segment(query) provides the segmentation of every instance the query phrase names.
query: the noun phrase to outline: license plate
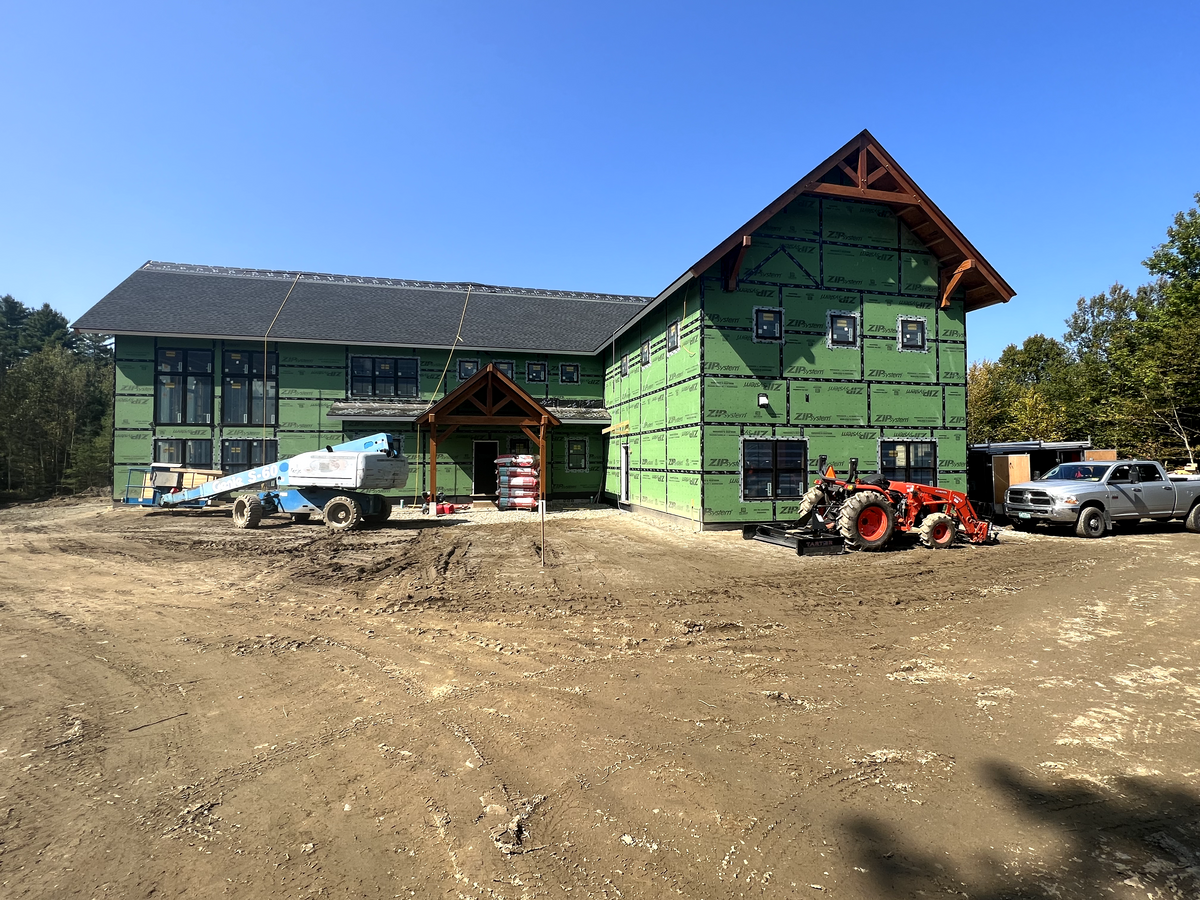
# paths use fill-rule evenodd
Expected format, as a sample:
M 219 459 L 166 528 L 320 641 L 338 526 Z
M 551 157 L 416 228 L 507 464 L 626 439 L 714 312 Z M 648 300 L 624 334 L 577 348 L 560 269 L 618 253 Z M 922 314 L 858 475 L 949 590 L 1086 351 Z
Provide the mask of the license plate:
M 1031 514 L 1027 512 L 1019 512 L 1017 516 L 1021 519 L 1031 519 Z

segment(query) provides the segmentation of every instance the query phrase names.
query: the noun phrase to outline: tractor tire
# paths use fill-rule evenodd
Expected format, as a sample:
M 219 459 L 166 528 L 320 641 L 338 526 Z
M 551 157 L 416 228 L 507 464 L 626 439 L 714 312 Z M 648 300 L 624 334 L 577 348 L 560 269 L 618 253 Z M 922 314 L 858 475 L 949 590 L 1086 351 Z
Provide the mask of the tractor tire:
M 291 513 L 291 520 L 293 524 L 305 524 L 309 522 L 312 515 L 309 512 Z
M 935 512 L 926 516 L 917 530 L 918 535 L 922 543 L 930 549 L 944 549 L 950 547 L 954 542 L 958 534 L 957 524 L 953 517 L 945 513 Z
M 823 490 L 819 485 L 815 485 L 802 496 L 799 506 L 796 522 L 796 526 L 803 526 L 810 520 L 813 514 L 825 499 Z
M 1103 511 L 1096 507 L 1087 507 L 1081 511 L 1074 530 L 1078 536 L 1088 538 L 1099 538 L 1105 534 L 1105 523 Z
M 393 508 L 392 501 L 386 497 L 379 497 L 380 508 L 375 512 L 364 515 L 364 520 L 368 523 L 378 525 L 386 522 L 390 518 Z
M 1200 533 L 1200 502 L 1193 506 L 1185 520 L 1185 529 L 1190 532 L 1195 533 Z
M 893 533 L 895 522 L 895 513 L 892 505 L 883 494 L 872 490 L 854 494 L 843 504 L 838 520 L 839 530 L 849 548 L 866 551 L 879 551 L 888 543 Z
M 344 531 L 354 529 L 362 523 L 363 518 L 360 506 L 354 499 L 343 496 L 339 496 L 330 500 L 323 509 L 323 514 L 326 527 L 336 531 Z
M 234 501 L 232 515 L 235 527 L 242 529 L 252 529 L 257 527 L 262 519 L 263 511 L 262 504 L 258 496 L 252 495 L 243 495 Z

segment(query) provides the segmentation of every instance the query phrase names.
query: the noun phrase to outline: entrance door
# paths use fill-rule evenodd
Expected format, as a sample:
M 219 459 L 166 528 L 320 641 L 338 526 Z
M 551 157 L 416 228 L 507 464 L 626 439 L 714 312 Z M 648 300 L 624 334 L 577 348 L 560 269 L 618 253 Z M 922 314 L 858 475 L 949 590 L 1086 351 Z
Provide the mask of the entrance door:
M 628 444 L 622 444 L 620 450 L 621 450 L 620 463 L 620 502 L 628 503 L 630 495 L 630 448 Z
M 475 441 L 473 445 L 473 496 L 495 496 L 497 492 L 496 459 L 499 454 L 499 441 Z

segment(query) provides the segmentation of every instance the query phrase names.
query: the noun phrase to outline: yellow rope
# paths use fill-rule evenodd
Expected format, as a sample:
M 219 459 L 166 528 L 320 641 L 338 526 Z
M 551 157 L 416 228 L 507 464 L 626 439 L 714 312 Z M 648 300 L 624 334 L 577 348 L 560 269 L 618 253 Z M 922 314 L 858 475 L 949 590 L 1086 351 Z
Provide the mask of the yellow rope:
M 430 402 L 425 411 L 431 408 L 437 401 L 437 393 L 444 382 L 457 345 L 461 340 L 461 330 L 465 321 L 467 307 L 473 286 L 469 284 L 464 302 L 463 308 L 455 338 L 449 353 L 445 367 L 437 385 L 432 393 Z M 416 438 L 418 461 L 418 471 L 420 471 L 421 446 L 420 441 L 420 426 L 418 422 L 416 429 Z M 418 481 L 414 479 L 414 503 L 418 499 L 420 486 Z M 435 498 L 430 499 L 435 502 Z

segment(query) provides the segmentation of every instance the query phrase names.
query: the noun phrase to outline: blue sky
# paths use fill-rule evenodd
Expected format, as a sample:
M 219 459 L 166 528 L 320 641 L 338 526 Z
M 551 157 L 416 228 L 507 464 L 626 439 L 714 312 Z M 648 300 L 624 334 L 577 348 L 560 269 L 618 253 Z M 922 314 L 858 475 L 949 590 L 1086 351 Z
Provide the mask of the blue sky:
M 1200 186 L 1200 67 L 1195 66 L 1200 4 L 618 3 L 31 3 L 0 0 L 0 173 L 0 290 L 32 306 L 48 302 L 74 319 L 146 259 L 653 295 L 860 129 L 868 128 L 1019 293 L 1011 304 L 971 314 L 971 358 L 995 358 L 1006 344 L 1038 332 L 1058 336 L 1078 296 L 1147 280 L 1141 263 Z

